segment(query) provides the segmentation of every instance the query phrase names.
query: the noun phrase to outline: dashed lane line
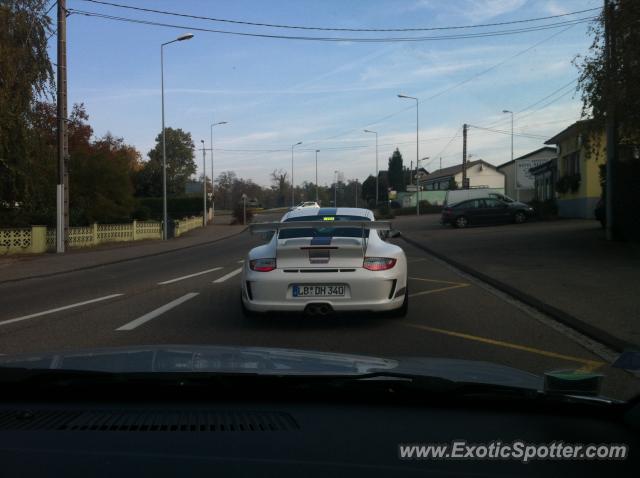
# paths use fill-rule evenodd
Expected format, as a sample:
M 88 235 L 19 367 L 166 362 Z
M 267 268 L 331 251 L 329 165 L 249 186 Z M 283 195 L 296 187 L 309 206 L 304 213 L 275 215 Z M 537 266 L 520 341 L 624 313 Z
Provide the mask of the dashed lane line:
M 80 302 L 72 304 L 27 315 L 6 320 L 0 322 L 0 326 L 22 321 L 66 310 L 79 307 L 90 304 L 111 299 L 125 294 L 119 293 L 105 296 Z
M 117 331 L 130 331 L 176 307 L 198 295 L 200 293 L 191 292 L 160 307 L 120 327 L 115 330 Z
M 223 276 L 211 282 L 214 283 L 221 283 L 238 274 L 242 271 L 242 268 L 238 268 Z
M 198 272 L 183 276 L 168 280 L 161 282 L 158 283 L 158 285 L 164 285 L 174 283 L 183 280 L 202 275 L 206 274 L 222 269 L 222 267 L 216 267 L 214 268 L 213 268 Z
M 443 329 L 416 324 L 406 323 L 405 326 L 411 327 L 435 333 L 437 333 L 500 347 L 518 350 L 543 356 L 560 359 L 581 364 L 580 371 L 589 372 L 593 371 L 602 366 L 604 362 L 585 359 L 527 346 L 489 338 Z

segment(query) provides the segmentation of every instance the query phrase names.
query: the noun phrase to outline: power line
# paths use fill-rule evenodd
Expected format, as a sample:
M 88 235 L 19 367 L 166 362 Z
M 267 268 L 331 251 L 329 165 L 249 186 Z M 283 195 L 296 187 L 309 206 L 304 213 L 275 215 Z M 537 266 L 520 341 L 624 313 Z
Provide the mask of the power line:
M 599 7 L 575 11 L 562 14 L 518 20 L 483 24 L 437 27 L 403 28 L 351 28 L 329 27 L 318 27 L 294 25 L 276 24 L 210 17 L 199 15 L 195 15 L 156 9 L 146 8 L 109 2 L 98 0 L 80 0 L 85 2 L 132 10 L 193 19 L 225 23 L 274 28 L 322 31 L 368 32 L 397 32 L 430 31 L 479 28 L 517 24 L 541 21 L 563 17 L 571 16 L 602 9 Z
M 570 26 L 537 42 L 507 58 L 474 75 L 432 95 L 425 99 L 418 101 L 421 103 L 434 99 L 459 87 L 491 71 L 516 58 L 522 55 L 574 27 Z M 385 121 L 403 112 L 413 109 L 412 105 L 387 115 L 373 122 L 368 123 L 361 128 L 355 128 L 345 132 L 334 135 L 324 139 L 310 142 L 312 144 L 333 139 L 346 135 L 364 128 L 368 128 Z
M 44 14 L 45 16 L 49 14 L 49 13 L 57 4 L 57 0 L 54 0 L 51 5 Z
M 573 20 L 538 26 L 505 30 L 466 34 L 413 37 L 332 37 L 298 36 L 268 34 L 221 30 L 151 21 L 111 15 L 88 11 L 74 9 L 68 11 L 85 16 L 117 21 L 170 28 L 239 36 L 289 40 L 332 42 L 380 43 L 415 42 L 449 40 L 477 38 L 511 35 L 558 28 L 568 25 L 573 25 L 594 21 L 598 17 L 584 17 Z
M 452 143 L 459 135 L 461 127 L 459 127 L 451 138 L 448 142 L 442 149 L 440 152 L 435 155 L 435 157 L 440 157 Z
M 503 134 L 509 135 L 513 134 L 515 136 L 526 137 L 532 139 L 548 139 L 547 136 L 533 134 L 521 132 L 514 132 L 489 128 L 473 125 L 469 125 L 469 127 L 485 131 Z
M 544 101 L 577 82 L 578 77 L 574 78 L 574 79 L 558 88 L 552 92 L 540 99 L 520 110 L 515 112 L 514 115 L 519 119 L 530 116 L 533 113 L 538 111 L 544 107 L 534 110 L 526 115 L 518 116 L 520 114 L 531 109 Z M 500 124 L 504 123 L 507 119 L 500 119 L 486 126 L 487 127 L 493 127 Z M 564 92 L 566 93 L 555 99 L 550 103 L 546 105 L 551 104 L 564 96 L 570 92 Z

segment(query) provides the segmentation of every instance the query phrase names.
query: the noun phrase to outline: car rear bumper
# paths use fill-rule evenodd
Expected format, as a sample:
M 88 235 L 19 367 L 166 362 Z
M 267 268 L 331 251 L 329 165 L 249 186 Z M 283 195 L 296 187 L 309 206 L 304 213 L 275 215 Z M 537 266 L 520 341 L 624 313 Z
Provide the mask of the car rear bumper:
M 282 311 L 301 312 L 310 304 L 328 304 L 336 311 L 384 311 L 396 309 L 402 305 L 406 288 L 406 274 L 403 270 L 371 271 L 361 268 L 357 268 L 346 272 L 285 272 L 281 269 L 263 273 L 245 270 L 242 282 L 242 299 L 247 310 L 259 312 Z M 293 285 L 312 285 L 330 284 L 345 284 L 345 297 L 326 296 L 322 297 L 293 297 Z

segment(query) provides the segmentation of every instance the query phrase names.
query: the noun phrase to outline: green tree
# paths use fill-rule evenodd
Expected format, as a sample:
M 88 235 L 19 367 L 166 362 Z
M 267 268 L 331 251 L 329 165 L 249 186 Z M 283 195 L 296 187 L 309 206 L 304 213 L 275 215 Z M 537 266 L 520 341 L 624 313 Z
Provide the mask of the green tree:
M 403 175 L 403 158 L 397 147 L 389 159 L 388 164 L 388 181 L 391 188 L 396 191 L 400 192 L 405 191 L 405 187 Z
M 598 138 L 606 120 L 609 102 L 614 106 L 617 127 L 617 162 L 612 180 L 614 193 L 612 197 L 613 215 L 612 227 L 615 238 L 636 240 L 640 239 L 640 215 L 628 213 L 640 208 L 640 197 L 637 193 L 637 182 L 640 171 L 640 56 L 640 4 L 637 0 L 610 0 L 597 21 L 591 27 L 593 41 L 588 56 L 575 58 L 574 62 L 580 70 L 578 86 L 582 97 L 584 117 L 590 117 L 594 120 L 582 124 L 588 139 L 591 133 L 598 132 L 591 138 Z M 605 36 L 605 22 L 608 23 L 611 59 L 608 66 Z M 589 142 L 588 154 L 599 154 L 598 140 Z
M 286 203 L 286 199 L 288 191 L 290 191 L 290 184 L 287 179 L 288 173 L 282 169 L 272 170 L 271 177 L 271 186 L 272 190 L 276 193 L 276 207 L 283 207 Z
M 167 193 L 171 195 L 180 195 L 184 193 L 186 183 L 192 175 L 196 173 L 196 164 L 194 160 L 194 144 L 190 133 L 186 132 L 181 129 L 174 129 L 169 127 L 165 129 L 166 139 L 167 181 Z M 156 143 L 155 147 L 148 153 L 149 159 L 149 163 L 156 163 L 151 165 L 145 163 L 145 168 L 148 166 L 152 168 L 151 171 L 156 175 L 159 167 L 161 177 L 163 156 L 162 153 L 162 131 L 155 139 Z M 155 180 L 157 179 L 154 175 L 148 174 Z M 160 189 L 162 186 L 162 181 L 160 178 Z
M 129 221 L 134 208 L 133 189 L 130 172 L 130 157 L 131 147 L 126 145 L 121 138 L 116 138 L 111 135 L 107 135 L 90 144 L 87 149 L 78 151 L 71 155 L 70 166 L 71 171 L 70 178 L 70 211 L 74 223 L 78 224 L 124 222 Z
M 53 72 L 47 49 L 47 38 L 51 31 L 51 19 L 45 14 L 46 2 L 39 0 L 3 0 L 0 4 L 0 223 L 8 223 L 28 211 L 38 211 L 39 205 L 33 202 L 40 200 L 42 191 L 38 187 L 34 172 L 41 172 L 49 166 L 38 164 L 49 151 L 42 152 L 37 149 L 45 144 L 35 134 L 33 124 L 37 116 L 34 111 L 37 99 L 47 97 L 53 91 Z
M 238 180 L 236 173 L 233 171 L 223 171 L 216 180 L 215 198 L 217 206 L 223 209 L 233 209 L 233 194 L 234 183 Z
M 605 37 L 605 11 L 601 13 L 597 22 L 593 23 L 590 28 L 594 38 L 589 52 L 585 57 L 577 56 L 574 62 L 580 70 L 579 83 L 583 105 L 583 116 L 589 116 L 595 119 L 597 124 L 601 125 L 606 116 L 607 101 L 611 99 L 616 107 L 616 118 L 620 127 L 620 143 L 632 141 L 637 144 L 640 127 L 640 55 L 640 3 L 636 0 L 611 0 L 613 7 L 610 23 L 612 33 L 613 54 L 610 70 L 606 64 Z

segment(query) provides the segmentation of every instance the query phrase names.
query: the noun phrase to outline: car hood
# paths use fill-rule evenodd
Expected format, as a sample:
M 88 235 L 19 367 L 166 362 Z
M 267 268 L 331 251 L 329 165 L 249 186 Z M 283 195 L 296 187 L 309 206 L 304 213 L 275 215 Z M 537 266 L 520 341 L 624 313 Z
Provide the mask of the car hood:
M 417 357 L 398 357 L 392 358 L 279 348 L 221 346 L 159 345 L 93 349 L 0 357 L 0 367 L 39 369 L 74 370 L 119 373 L 157 372 L 162 373 L 241 373 L 267 375 L 353 375 L 388 372 L 440 378 L 462 383 L 477 383 L 540 390 L 544 387 L 542 377 L 510 367 L 486 362 L 443 358 Z

